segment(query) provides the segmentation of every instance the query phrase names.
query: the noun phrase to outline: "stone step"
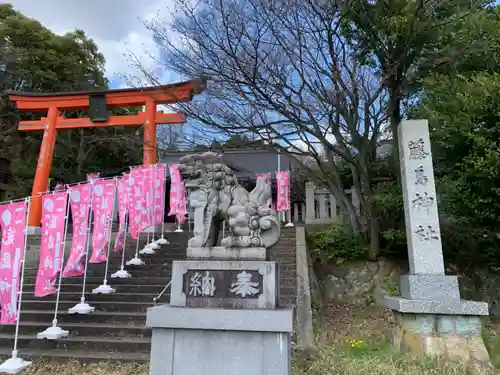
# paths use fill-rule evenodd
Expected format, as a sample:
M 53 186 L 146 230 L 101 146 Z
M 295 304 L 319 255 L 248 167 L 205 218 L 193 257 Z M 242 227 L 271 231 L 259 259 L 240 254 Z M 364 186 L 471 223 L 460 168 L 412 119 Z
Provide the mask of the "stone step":
M 150 352 L 118 352 L 114 351 L 106 352 L 98 351 L 78 350 L 68 351 L 70 350 L 52 349 L 43 350 L 35 349 L 19 349 L 18 356 L 24 359 L 33 359 L 48 358 L 65 361 L 70 360 L 76 360 L 83 363 L 88 363 L 104 361 L 137 362 L 135 363 L 147 363 L 150 358 Z M 0 348 L 0 357 L 5 359 L 12 356 L 12 348 Z
M 150 275 L 152 276 L 144 277 L 137 276 L 136 272 L 127 267 L 128 272 L 132 274 L 133 278 L 121 279 L 114 279 L 110 278 L 108 279 L 110 283 L 113 283 L 113 285 L 130 284 L 134 283 L 136 285 L 165 285 L 171 280 L 167 272 L 165 276 Z M 103 276 L 88 276 L 86 279 L 86 284 L 99 286 L 103 281 Z M 78 277 L 70 278 L 64 278 L 62 282 L 63 288 L 66 282 L 70 282 L 72 284 L 77 284 L 82 285 L 83 281 L 83 275 Z M 26 276 L 25 279 L 25 285 L 35 285 L 36 276 Z
M 157 266 L 161 266 L 166 263 L 170 264 L 173 260 L 185 260 L 185 251 L 176 253 L 165 253 L 161 250 L 157 250 L 155 254 L 139 255 L 139 258 L 148 265 Z M 119 258 L 111 258 L 108 265 L 109 268 L 120 268 L 121 264 L 121 257 Z M 105 266 L 105 262 L 97 264 L 89 263 L 87 269 L 90 270 L 96 269 L 100 269 L 104 270 Z M 38 264 L 30 264 L 25 267 L 25 272 L 37 273 L 38 269 Z M 135 253 L 131 253 L 125 258 L 125 262 L 124 267 L 127 267 L 126 262 L 133 258 Z
M 51 325 L 55 307 L 55 295 L 39 298 L 34 298 L 33 291 L 38 267 L 27 267 L 21 312 L 19 344 L 19 355 L 26 359 L 40 357 L 66 360 L 70 358 L 85 361 L 115 360 L 145 362 L 149 361 L 151 332 L 145 325 L 147 308 L 153 305 L 153 300 L 164 288 L 170 280 L 171 276 L 172 261 L 185 259 L 187 239 L 192 235 L 186 232 L 165 234 L 172 244 L 164 245 L 153 255 L 140 255 L 147 265 L 136 267 L 126 266 L 127 271 L 134 276 L 128 279 L 111 279 L 109 275 L 119 269 L 121 264 L 121 253 L 113 253 L 110 257 L 108 283 L 118 292 L 108 295 L 95 295 L 91 293 L 93 289 L 102 284 L 104 277 L 105 263 L 89 265 L 86 283 L 86 301 L 97 310 L 89 315 L 68 314 L 67 309 L 79 302 L 82 287 L 83 277 L 65 278 L 62 282 L 58 316 L 59 326 L 70 331 L 70 337 L 54 342 L 36 339 L 36 335 Z M 280 285 L 280 304 L 294 304 L 296 287 L 295 270 L 295 229 L 282 229 L 282 240 L 270 253 L 270 259 L 279 261 Z M 0 356 L 10 357 L 13 343 L 14 325 L 0 326 Z M 128 238 L 125 254 L 125 262 L 133 257 L 136 246 L 135 241 Z M 170 289 L 167 289 L 159 304 L 168 302 Z M 143 249 L 146 239 L 142 234 L 138 249 Z M 38 250 L 33 245 L 33 251 Z
M 153 284 L 134 284 L 132 279 L 113 279 L 109 278 L 107 283 L 119 292 L 123 291 L 129 293 L 159 293 L 165 285 L 165 278 L 161 283 Z M 66 292 L 71 293 L 75 296 L 79 295 L 82 290 L 82 283 L 67 283 L 66 280 L 72 281 L 70 279 L 64 279 L 61 285 L 61 293 Z M 86 288 L 85 289 L 86 293 L 91 294 L 93 289 L 102 284 L 102 279 L 97 282 L 89 283 L 87 278 Z M 36 284 L 24 284 L 24 290 L 28 292 L 22 295 L 32 296 Z
M 141 266 L 139 267 L 126 267 L 125 269 L 132 277 L 125 279 L 115 278 L 111 278 L 111 275 L 120 269 L 119 267 L 109 269 L 106 279 L 110 282 L 124 284 L 123 280 L 128 280 L 128 284 L 145 284 L 144 280 L 139 280 L 142 279 L 149 278 L 153 280 L 162 279 L 160 284 L 163 284 L 166 279 L 170 280 L 172 270 L 170 265 L 162 269 L 156 269 L 145 266 Z M 100 271 L 101 270 L 88 270 L 86 278 L 86 283 L 91 283 L 102 284 L 104 279 L 104 270 Z M 61 280 L 63 285 L 67 283 L 83 285 L 83 276 L 76 276 L 78 277 L 64 278 Z M 24 284 L 35 284 L 37 275 L 35 274 L 24 274 Z M 158 283 L 156 281 L 151 283 L 152 284 Z
M 279 268 L 279 278 L 282 279 L 294 279 L 296 276 L 296 272 L 294 267 L 293 269 L 287 268 L 288 269 Z
M 172 266 L 170 261 L 163 265 L 159 265 L 156 267 L 148 266 L 147 264 L 139 266 L 126 266 L 125 269 L 134 277 L 143 277 L 154 276 L 152 277 L 168 276 L 171 271 Z M 100 269 L 92 268 L 87 271 L 87 278 L 92 277 L 100 277 L 101 281 L 104 277 L 104 266 Z M 36 279 L 37 271 L 27 269 L 25 272 L 25 280 L 32 280 Z M 108 272 L 108 277 L 111 278 L 110 276 L 115 272 L 120 269 L 120 265 L 110 266 Z M 68 278 L 64 278 L 63 281 L 68 279 L 75 280 L 73 279 L 83 278 L 83 276 L 77 276 L 79 277 Z
M 97 310 L 95 311 L 104 312 L 102 311 L 111 312 L 146 312 L 148 307 L 153 307 L 153 298 L 157 296 L 156 294 L 146 302 L 120 301 L 115 301 L 111 298 L 107 301 L 98 301 L 94 300 L 90 297 L 86 298 L 87 302 Z M 31 300 L 23 301 L 21 314 L 24 314 L 24 311 L 30 311 L 49 310 L 54 312 L 55 308 L 55 301 Z M 79 298 L 73 298 L 59 301 L 58 312 L 64 312 L 74 306 L 77 302 Z M 162 297 L 168 299 L 169 295 Z
M 281 288 L 296 288 L 297 280 L 294 278 L 280 278 L 279 280 L 279 284 Z
M 121 353 L 132 353 L 136 352 L 145 353 L 149 353 L 151 345 L 151 337 L 112 337 L 90 336 L 74 336 L 71 332 L 68 337 L 55 340 L 38 339 L 36 333 L 30 334 L 20 334 L 18 337 L 18 346 L 23 353 L 26 350 L 39 350 L 43 351 L 47 350 L 76 351 L 82 350 L 104 352 L 103 353 L 117 351 Z M 12 348 L 14 343 L 14 336 L 0 332 L 0 340 L 2 347 Z
M 92 336 L 97 335 L 103 338 L 112 337 L 151 337 L 151 329 L 145 327 L 145 322 L 123 323 L 99 323 L 90 321 L 82 323 L 80 322 L 66 322 L 61 319 L 59 322 L 59 326 L 64 329 L 69 331 L 71 336 Z M 22 312 L 21 317 L 19 330 L 20 334 L 34 334 L 41 332 L 51 325 L 51 322 L 24 319 Z M 13 337 L 15 330 L 15 325 L 4 325 L 0 327 L 0 332 Z
M 281 287 L 279 291 L 281 297 L 294 297 L 296 293 L 296 288 L 294 287 L 289 287 L 291 288 L 285 287 Z
M 118 302 L 125 302 L 129 301 L 140 302 L 148 302 L 159 293 L 160 293 L 163 287 L 158 287 L 157 292 L 151 293 L 137 293 L 131 292 L 120 286 L 117 289 L 115 293 L 107 294 L 95 293 L 86 293 L 85 297 L 92 301 L 101 301 L 110 300 Z M 23 294 L 23 304 L 26 300 L 30 299 L 38 301 L 42 301 L 55 302 L 58 293 L 56 293 L 42 297 L 35 297 L 32 293 Z M 67 300 L 73 297 L 79 298 L 81 294 L 81 291 L 76 293 L 72 292 L 62 291 L 59 294 L 61 300 Z M 111 286 L 114 286 L 110 283 Z
M 87 300 L 95 303 L 104 301 L 125 302 L 148 303 L 162 291 L 163 287 L 158 287 L 156 291 L 152 293 L 136 293 L 128 291 L 122 287 L 118 287 L 117 292 L 110 294 L 102 294 L 86 293 L 85 296 Z M 37 302 L 41 301 L 46 302 L 55 302 L 58 293 L 42 297 L 36 297 L 30 293 L 25 293 L 23 297 L 22 303 L 32 302 Z M 69 292 L 61 291 L 59 299 L 67 301 L 76 300 L 80 298 L 82 292 Z
M 145 322 L 146 318 L 146 311 L 138 312 L 134 312 L 128 311 L 124 312 L 118 311 L 110 312 L 97 310 L 97 306 L 90 305 L 96 307 L 96 311 L 92 313 L 84 315 L 76 314 L 69 314 L 67 310 L 60 310 L 58 313 L 58 320 L 60 320 L 61 324 L 68 323 L 115 323 L 122 323 Z M 42 310 L 39 309 L 35 310 L 21 310 L 21 320 L 46 322 L 44 323 L 48 324 L 52 321 L 54 313 L 53 309 L 51 310 Z

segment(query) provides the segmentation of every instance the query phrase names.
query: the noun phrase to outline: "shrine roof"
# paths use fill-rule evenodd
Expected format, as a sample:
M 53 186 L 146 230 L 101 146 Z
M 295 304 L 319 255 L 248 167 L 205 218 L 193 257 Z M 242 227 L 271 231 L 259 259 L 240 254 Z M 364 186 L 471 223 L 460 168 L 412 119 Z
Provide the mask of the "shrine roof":
M 275 178 L 274 174 L 278 169 L 279 163 L 281 170 L 291 170 L 293 175 L 304 169 L 288 155 L 284 153 L 280 155 L 280 162 L 278 162 L 278 153 L 272 150 L 265 149 L 243 148 L 236 149 L 226 149 L 221 152 L 223 162 L 229 166 L 235 173 L 238 178 L 247 177 L 254 177 L 258 173 L 273 173 L 272 178 Z M 174 164 L 179 162 L 180 157 L 190 154 L 203 152 L 205 151 L 164 151 L 160 153 L 160 162 L 168 164 Z

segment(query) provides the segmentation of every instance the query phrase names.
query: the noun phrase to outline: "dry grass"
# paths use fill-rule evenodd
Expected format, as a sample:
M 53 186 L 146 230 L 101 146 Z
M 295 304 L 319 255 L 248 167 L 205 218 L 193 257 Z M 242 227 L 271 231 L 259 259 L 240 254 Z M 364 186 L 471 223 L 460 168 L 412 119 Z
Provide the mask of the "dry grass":
M 89 364 L 81 364 L 75 361 L 71 362 L 49 361 L 35 360 L 31 366 L 24 372 L 21 374 L 32 375 L 53 375 L 57 374 L 72 375 L 99 375 L 103 374 L 110 375 L 149 375 L 148 365 L 143 365 L 130 363 L 105 362 Z
M 325 307 L 322 328 L 317 331 L 319 350 L 315 355 L 306 359 L 302 353 L 295 351 L 293 361 L 293 375 L 453 375 L 465 375 L 483 373 L 485 372 L 451 364 L 446 365 L 440 364 L 436 361 L 418 359 L 396 353 L 389 348 L 385 335 L 392 327 L 393 323 L 391 315 L 387 311 L 375 308 L 357 308 L 347 305 L 336 304 Z M 23 374 L 30 375 L 46 375 L 60 373 L 66 375 L 149 375 L 148 366 L 129 363 L 117 363 L 105 362 L 94 364 L 81 364 L 77 362 L 60 362 L 35 360 L 32 366 Z M 498 325 L 489 325 L 485 331 L 485 338 L 490 350 L 493 363 L 500 366 L 500 329 Z M 497 371 L 491 373 L 500 375 Z
M 392 353 L 389 348 L 385 347 L 382 342 L 382 345 L 363 344 L 358 347 L 353 348 L 348 345 L 342 348 L 335 345 L 328 345 L 321 348 L 315 357 L 308 360 L 294 361 L 293 368 L 293 375 L 363 375 L 367 374 L 372 375 L 463 375 L 487 373 L 486 371 L 479 369 L 474 370 L 468 367 L 449 364 L 447 365 L 440 364 L 435 361 L 417 359 Z
M 339 347 L 337 343 L 322 346 L 319 351 L 314 357 L 307 359 L 300 359 L 299 353 L 294 356 L 292 375 L 429 375 L 462 375 L 477 374 L 464 367 L 452 365 L 442 366 L 435 362 L 419 360 L 393 353 L 382 343 L 362 343 L 358 340 L 345 343 L 344 347 Z M 65 363 L 53 361 L 44 361 L 36 360 L 24 374 L 29 375 L 51 375 L 60 373 L 66 375 L 148 375 L 149 373 L 147 365 L 139 365 L 131 363 L 117 363 L 105 362 L 87 365 L 76 362 Z
M 312 358 L 302 359 L 300 353 L 296 353 L 293 363 L 293 375 L 360 375 L 364 374 L 375 375 L 437 375 L 500 374 L 500 372 L 481 369 L 474 369 L 453 364 L 444 364 L 434 360 L 426 360 L 396 353 L 389 347 L 387 337 L 394 324 L 392 314 L 388 310 L 375 307 L 356 307 L 345 304 L 333 304 L 323 308 L 323 324 L 317 331 L 319 350 Z M 500 365 L 500 330 L 499 326 L 489 325 L 486 337 L 490 350 L 492 361 L 496 366 Z

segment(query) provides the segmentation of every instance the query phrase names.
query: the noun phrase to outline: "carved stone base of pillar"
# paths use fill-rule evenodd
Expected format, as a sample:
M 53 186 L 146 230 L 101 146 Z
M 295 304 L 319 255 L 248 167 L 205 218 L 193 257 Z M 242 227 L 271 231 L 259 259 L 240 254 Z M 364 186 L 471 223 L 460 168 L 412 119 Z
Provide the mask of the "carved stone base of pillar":
M 397 323 L 393 333 L 392 344 L 397 350 L 411 353 L 417 356 L 436 357 L 445 361 L 469 365 L 484 370 L 492 369 L 490 358 L 481 335 L 482 324 L 480 316 L 451 315 L 417 314 L 394 312 Z

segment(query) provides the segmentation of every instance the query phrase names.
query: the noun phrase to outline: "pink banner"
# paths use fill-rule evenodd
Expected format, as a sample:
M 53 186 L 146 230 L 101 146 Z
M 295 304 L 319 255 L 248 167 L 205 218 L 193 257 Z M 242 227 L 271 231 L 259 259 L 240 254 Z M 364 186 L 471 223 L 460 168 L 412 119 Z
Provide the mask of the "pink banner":
M 283 172 L 276 172 L 277 184 L 277 196 L 276 211 L 279 212 L 286 211 L 290 210 L 290 185 L 289 174 L 288 170 Z
M 164 222 L 165 199 L 165 180 L 166 168 L 164 164 L 157 164 L 155 171 L 155 176 L 154 205 L 154 225 L 160 225 Z
M 178 197 L 179 197 L 177 210 L 176 211 L 176 219 L 179 224 L 184 224 L 186 221 L 188 212 L 187 211 L 187 191 L 185 190 L 184 183 L 181 181 L 178 186 Z
M 17 300 L 20 281 L 20 275 L 25 244 L 25 233 L 27 210 L 27 202 L 24 200 L 20 202 L 9 203 L 0 205 L 0 222 L 2 230 L 2 237 L 0 255 L 0 293 L 1 311 L 0 324 L 14 324 L 18 316 L 17 310 L 18 306 Z
M 90 182 L 96 181 L 96 180 L 100 178 L 100 174 L 99 172 L 97 173 L 88 173 L 87 176 L 87 181 Z
M 147 210 L 145 196 L 145 174 L 146 166 L 134 168 L 130 171 L 131 178 L 131 192 L 129 204 L 129 231 L 132 238 L 137 240 L 138 233 L 148 227 L 147 218 Z
M 118 181 L 117 189 L 118 191 L 118 203 L 119 225 L 118 233 L 117 233 L 114 245 L 114 252 L 117 252 L 123 249 L 126 232 L 125 220 L 127 215 L 128 211 L 130 188 L 130 174 L 124 174 Z
M 83 275 L 84 269 L 83 259 L 85 255 L 87 241 L 88 239 L 90 206 L 92 187 L 91 183 L 86 183 L 77 186 L 71 187 L 69 191 L 70 203 L 72 214 L 72 245 L 68 259 L 63 272 L 63 277 L 74 277 Z
M 93 203 L 92 207 L 94 216 L 94 221 L 92 239 L 92 254 L 89 263 L 101 263 L 106 261 L 107 255 L 106 246 L 110 238 L 113 215 L 113 209 L 115 202 L 115 195 L 116 181 L 114 180 L 99 180 L 95 181 L 94 186 Z
M 176 163 L 172 165 L 168 165 L 171 181 L 169 201 L 170 203 L 170 209 L 168 214 L 169 216 L 176 215 L 179 208 L 179 204 L 182 199 L 181 175 L 180 174 L 179 167 Z
M 143 167 L 143 178 L 144 184 L 143 195 L 145 207 L 145 216 L 143 217 L 144 227 L 141 231 L 146 228 L 152 225 L 153 221 L 154 205 L 154 190 L 155 165 L 148 165 Z
M 63 260 L 64 233 L 66 220 L 67 202 L 67 192 L 63 191 L 45 195 L 42 198 L 41 238 L 40 257 L 38 271 L 35 284 L 35 297 L 41 297 L 49 295 L 57 291 L 56 283 L 58 274 L 60 272 Z

